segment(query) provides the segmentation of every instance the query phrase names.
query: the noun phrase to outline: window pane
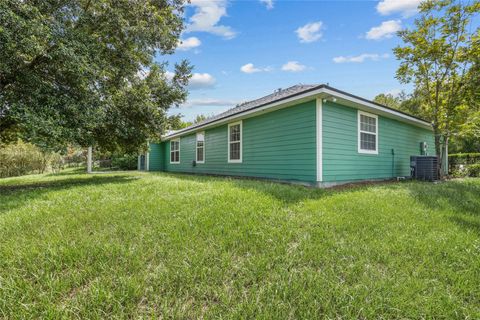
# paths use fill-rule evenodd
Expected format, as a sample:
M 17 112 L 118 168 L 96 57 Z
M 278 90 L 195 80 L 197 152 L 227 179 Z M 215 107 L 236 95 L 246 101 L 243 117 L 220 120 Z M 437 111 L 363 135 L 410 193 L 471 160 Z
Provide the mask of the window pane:
M 171 157 L 170 161 L 173 162 L 175 162 L 175 156 L 174 152 L 171 152 Z
M 230 127 L 230 141 L 232 142 L 236 141 L 240 141 L 240 126 L 239 124 Z
M 360 128 L 363 132 L 364 131 L 375 133 L 376 131 L 376 119 L 372 117 L 369 117 L 364 115 L 360 115 Z
M 175 162 L 179 162 L 180 158 L 179 160 L 179 151 L 176 151 L 174 152 L 175 156 Z
M 171 151 L 174 151 L 179 150 L 179 141 L 171 141 Z
M 240 142 L 230 143 L 230 160 L 240 160 Z
M 197 147 L 203 147 L 204 143 L 203 141 L 197 141 Z
M 202 148 L 197 148 L 197 161 L 204 161 L 204 149 Z
M 376 149 L 376 136 L 373 134 L 363 133 L 362 131 L 361 136 L 360 145 L 361 149 L 366 150 L 370 150 L 375 151 Z

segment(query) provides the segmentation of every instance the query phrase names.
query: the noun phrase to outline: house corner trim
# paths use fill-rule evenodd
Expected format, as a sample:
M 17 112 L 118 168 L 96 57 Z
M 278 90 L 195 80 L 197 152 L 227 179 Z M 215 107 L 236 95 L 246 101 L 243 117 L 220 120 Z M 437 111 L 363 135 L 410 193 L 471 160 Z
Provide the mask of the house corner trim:
M 322 126 L 323 120 L 323 107 L 321 98 L 317 98 L 316 101 L 316 151 L 317 149 L 316 156 L 317 160 L 316 162 L 317 182 L 323 182 L 323 136 L 322 138 L 323 130 Z

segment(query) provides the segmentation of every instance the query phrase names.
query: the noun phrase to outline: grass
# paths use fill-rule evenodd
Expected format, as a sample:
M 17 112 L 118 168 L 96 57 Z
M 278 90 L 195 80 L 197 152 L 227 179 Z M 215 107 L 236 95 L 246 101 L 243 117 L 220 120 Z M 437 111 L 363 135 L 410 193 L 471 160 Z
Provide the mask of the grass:
M 339 190 L 323 190 L 255 181 L 157 173 L 116 173 L 90 175 L 68 172 L 63 174 L 30 176 L 0 180 L 0 318 L 251 318 L 279 319 L 292 318 L 480 318 L 480 179 L 469 179 L 436 184 L 412 182 L 355 187 Z

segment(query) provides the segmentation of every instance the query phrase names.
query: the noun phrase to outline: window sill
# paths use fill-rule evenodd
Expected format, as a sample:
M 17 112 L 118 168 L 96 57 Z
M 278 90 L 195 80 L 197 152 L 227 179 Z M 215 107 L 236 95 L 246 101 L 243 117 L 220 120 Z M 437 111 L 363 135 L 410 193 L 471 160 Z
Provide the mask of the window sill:
M 378 150 L 374 151 L 370 150 L 363 150 L 359 149 L 358 152 L 360 154 L 374 155 L 378 155 Z

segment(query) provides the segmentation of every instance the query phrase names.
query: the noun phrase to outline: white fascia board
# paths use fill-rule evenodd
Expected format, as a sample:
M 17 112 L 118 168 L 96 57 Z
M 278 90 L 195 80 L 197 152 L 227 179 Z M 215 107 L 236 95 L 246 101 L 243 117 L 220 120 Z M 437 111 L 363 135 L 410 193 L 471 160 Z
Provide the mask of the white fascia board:
M 167 140 L 169 140 L 179 136 L 182 136 L 186 134 L 199 131 L 203 131 L 204 129 L 221 125 L 227 123 L 242 120 L 251 117 L 255 115 L 272 111 L 282 108 L 287 107 L 291 105 L 299 103 L 302 99 L 309 98 L 313 99 L 313 97 L 322 93 L 322 88 L 302 94 L 298 95 L 268 104 L 267 105 L 250 110 L 214 121 L 203 126 L 198 127 L 185 131 L 162 137 Z
M 355 104 L 359 109 L 369 112 L 376 112 L 376 113 L 384 116 L 391 117 L 398 120 L 404 121 L 429 129 L 433 130 L 432 126 L 427 122 L 394 110 L 389 109 L 351 96 L 326 88 L 324 88 L 324 93 L 337 98 L 348 101 Z
M 433 131 L 432 127 L 429 123 L 411 116 L 369 102 L 325 87 L 322 87 L 315 90 L 310 91 L 297 95 L 256 108 L 237 114 L 232 115 L 192 129 L 162 137 L 163 139 L 168 140 L 188 134 L 204 130 L 208 128 L 214 127 L 234 121 L 237 121 L 264 113 L 276 110 L 316 98 L 320 98 L 335 97 L 350 102 L 350 106 L 355 107 L 368 112 L 376 112 L 384 116 L 389 117 L 429 129 Z

